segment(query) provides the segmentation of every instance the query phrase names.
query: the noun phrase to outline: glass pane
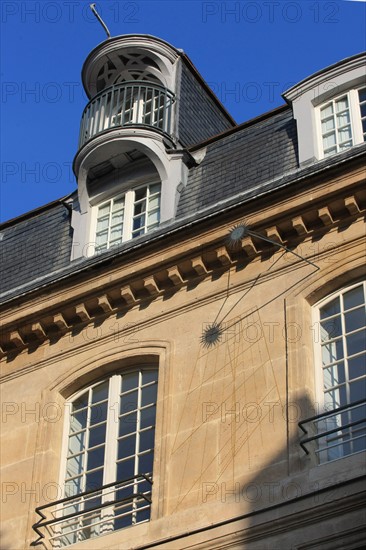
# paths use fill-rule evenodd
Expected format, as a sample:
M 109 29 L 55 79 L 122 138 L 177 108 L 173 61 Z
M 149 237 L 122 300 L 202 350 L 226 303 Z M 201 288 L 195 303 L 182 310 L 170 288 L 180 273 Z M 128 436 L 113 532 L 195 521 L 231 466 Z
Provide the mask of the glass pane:
M 333 114 L 333 104 L 331 103 L 321 109 L 321 115 L 322 119 L 328 117 Z
M 328 135 L 323 138 L 323 145 L 324 149 L 326 149 L 330 148 L 336 144 L 336 137 L 335 133 L 333 133 Z
M 323 371 L 324 389 L 328 389 L 334 386 L 341 384 L 345 382 L 345 378 L 344 363 L 340 363 L 331 367 L 325 368 Z
M 144 428 L 155 425 L 156 407 L 154 404 L 153 406 L 151 406 L 141 410 L 140 427 Z
M 134 219 L 133 222 L 133 230 L 137 230 L 145 226 L 145 215 L 143 215 L 139 217 Z
M 98 211 L 98 218 L 108 215 L 110 211 L 110 202 L 107 203 L 103 205 L 99 206 Z
M 121 400 L 120 409 L 120 414 L 128 413 L 129 412 L 137 409 L 138 399 L 138 392 L 139 391 L 135 390 L 123 396 Z
M 75 454 L 84 450 L 85 442 L 85 437 L 86 433 L 87 432 L 83 431 L 79 433 L 70 437 L 69 438 L 68 454 L 71 455 L 71 454 Z
M 159 211 L 155 211 L 157 212 L 150 213 L 148 216 L 148 227 L 151 228 L 152 228 L 152 226 L 158 225 L 160 217 Z
M 155 184 L 150 185 L 150 195 L 157 194 L 155 193 L 160 193 L 161 189 L 161 184 L 159 183 Z
M 111 241 L 114 240 L 114 241 L 121 238 L 122 236 L 123 226 L 121 225 L 117 225 L 111 229 L 110 236 Z
M 157 390 L 157 384 L 152 384 L 154 385 L 144 387 L 142 390 L 141 405 L 143 407 L 149 404 L 152 404 L 156 402 Z
M 120 418 L 119 429 L 119 436 L 122 436 L 132 432 L 136 431 L 137 418 L 137 414 L 135 411 L 134 413 L 126 415 Z
M 101 467 L 101 469 L 90 472 L 86 474 L 86 485 L 85 490 L 93 490 L 98 489 L 103 486 L 103 470 Z
M 321 322 L 321 330 L 320 328 L 321 336 L 321 341 L 323 342 L 341 336 L 342 332 L 341 322 L 341 318 L 342 317 L 338 316 L 326 321 Z
M 99 384 L 92 389 L 92 403 L 94 404 L 104 400 L 108 398 L 108 396 L 109 382 L 104 382 L 100 384 Z
M 84 454 L 80 454 L 80 455 L 75 456 L 68 459 L 67 461 L 66 476 L 67 478 L 76 476 L 82 472 L 83 468 L 83 460 Z
M 142 372 L 142 385 L 145 385 L 151 382 L 157 382 L 157 372 L 154 370 L 147 370 Z
M 329 411 L 339 407 L 347 404 L 346 386 L 345 385 L 338 388 L 328 391 L 330 392 L 325 392 L 324 396 L 325 400 L 325 411 Z
M 354 402 L 360 400 L 365 399 L 366 395 L 366 378 L 362 378 L 358 380 L 350 383 L 350 402 Z
M 340 312 L 340 302 L 338 297 L 328 303 L 320 309 L 320 316 L 321 320 L 322 320 L 328 317 L 336 314 Z
M 362 118 L 366 117 L 366 103 L 362 104 L 364 105 L 360 105 L 361 115 Z
M 97 225 L 96 231 L 99 233 L 108 229 L 109 221 L 109 216 L 106 217 L 98 218 Z
M 105 421 L 107 416 L 107 402 L 105 402 L 93 406 L 90 410 L 90 423 L 91 425 L 99 423 Z
M 347 96 L 344 96 L 336 101 L 336 112 L 338 113 L 343 110 L 348 109 L 348 100 Z
M 100 425 L 90 429 L 89 436 L 89 448 L 92 447 L 99 445 L 105 442 L 106 432 L 106 424 L 104 423 Z
M 106 243 L 108 239 L 108 231 L 104 231 L 106 232 L 98 233 L 96 235 L 96 243 L 99 247 L 100 246 Z
M 339 140 L 341 143 L 346 142 L 351 139 L 352 136 L 350 127 L 346 127 L 338 131 L 338 136 Z
M 362 304 L 364 303 L 364 299 L 363 286 L 361 285 L 357 287 L 345 293 L 344 293 L 343 297 L 344 305 L 344 309 L 347 310 Z
M 123 210 L 124 206 L 124 197 L 120 197 L 122 198 L 115 199 L 113 203 L 112 212 L 115 212 Z
M 134 214 L 135 216 L 145 212 L 146 210 L 146 202 L 144 199 L 143 201 L 136 203 L 134 209 Z
M 362 330 L 358 332 L 353 334 L 346 337 L 348 355 L 352 355 L 365 350 L 366 348 L 366 331 Z
M 88 409 L 84 409 L 80 411 L 75 413 L 71 416 L 70 423 L 70 431 L 71 433 L 79 431 L 86 428 L 87 418 Z
M 138 462 L 139 462 L 138 472 L 141 474 L 148 474 L 152 473 L 153 467 L 153 455 L 152 451 L 147 453 L 139 456 Z
M 328 364 L 333 363 L 343 358 L 343 344 L 341 338 L 340 340 L 326 344 L 322 346 L 322 360 L 323 366 L 327 366 Z
M 337 126 L 340 127 L 344 126 L 349 124 L 350 121 L 349 112 L 347 111 L 337 115 Z
M 366 375 L 366 354 L 362 354 L 362 355 L 356 357 L 352 359 L 349 359 L 348 364 L 349 378 L 352 379 L 358 378 L 358 377 Z
M 140 441 L 139 450 L 140 452 L 154 448 L 154 443 L 155 431 L 154 429 L 151 429 L 140 432 Z
M 366 101 L 366 88 L 365 88 L 358 90 L 359 96 L 359 101 L 361 102 Z
M 116 212 L 116 213 L 112 215 L 112 219 L 111 222 L 112 226 L 118 225 L 122 226 L 123 216 L 123 211 L 119 212 Z
M 362 307 L 345 314 L 345 322 L 346 332 L 348 333 L 363 327 L 366 325 L 366 312 L 364 307 Z
M 87 390 L 87 392 L 83 393 L 79 398 L 73 401 L 72 408 L 73 413 L 74 411 L 79 409 L 84 408 L 88 405 L 88 401 L 89 393 Z
M 128 479 L 134 476 L 135 459 L 131 458 L 123 461 L 117 464 L 117 480 L 120 480 L 119 481 Z
M 74 479 L 66 482 L 65 485 L 65 497 L 74 496 L 78 494 L 83 491 L 82 490 L 81 484 L 82 478 L 78 477 Z
M 145 188 L 141 188 L 135 191 L 135 201 L 138 201 L 146 197 L 147 187 L 143 187 Z
M 104 462 L 104 457 L 105 447 L 103 444 L 102 446 L 88 452 L 87 469 L 88 470 L 90 470 L 103 466 Z
M 136 434 L 134 434 L 126 437 L 118 441 L 118 454 L 117 458 L 119 459 L 127 457 L 133 455 L 135 455 L 136 449 Z
M 122 387 L 121 389 L 122 393 L 126 392 L 134 388 L 138 388 L 139 373 L 137 372 L 133 372 L 135 373 L 130 373 L 122 376 Z
M 149 208 L 150 212 L 151 210 L 159 208 L 160 204 L 160 195 L 155 195 L 149 199 Z
M 333 116 L 332 118 L 327 119 L 322 122 L 322 133 L 324 134 L 334 129 L 335 127 L 334 120 Z

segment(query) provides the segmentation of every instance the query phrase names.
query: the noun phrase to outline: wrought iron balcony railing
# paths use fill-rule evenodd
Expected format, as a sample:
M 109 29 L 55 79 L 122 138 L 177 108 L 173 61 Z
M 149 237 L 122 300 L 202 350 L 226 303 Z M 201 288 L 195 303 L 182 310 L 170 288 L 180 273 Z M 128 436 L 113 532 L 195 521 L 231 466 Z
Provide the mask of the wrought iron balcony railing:
M 318 458 L 319 463 L 325 463 L 355 453 L 366 450 L 366 398 L 327 412 L 311 417 L 300 422 L 298 425 L 305 435 L 300 441 L 300 445 L 307 455 L 313 451 Z
M 79 149 L 92 137 L 108 129 L 133 125 L 140 125 L 154 128 L 171 135 L 172 111 L 172 106 L 174 102 L 174 94 L 164 87 L 154 83 L 133 81 L 119 84 L 110 87 L 97 94 L 88 104 L 84 110 L 81 122 L 79 144 Z
M 33 546 L 42 543 L 45 548 L 60 548 L 78 542 L 110 533 L 119 529 L 150 520 L 151 496 L 152 479 L 145 475 L 137 475 L 129 479 L 108 484 L 100 488 L 87 491 L 37 507 L 35 512 L 42 518 L 32 526 L 39 538 L 34 542 Z

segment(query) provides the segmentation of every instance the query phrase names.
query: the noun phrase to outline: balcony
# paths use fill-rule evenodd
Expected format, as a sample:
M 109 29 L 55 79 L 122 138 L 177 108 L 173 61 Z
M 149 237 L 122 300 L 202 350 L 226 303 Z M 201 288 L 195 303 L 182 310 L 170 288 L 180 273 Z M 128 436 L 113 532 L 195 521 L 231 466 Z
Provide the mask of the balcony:
M 151 490 L 152 482 L 150 478 L 144 475 L 137 475 L 129 479 L 108 484 L 101 487 L 61 499 L 36 508 L 36 512 L 41 518 L 37 523 L 33 525 L 33 529 L 39 537 L 31 546 L 42 544 L 44 548 L 59 548 L 110 533 L 120 529 L 150 520 L 151 496 Z
M 141 83 L 134 81 L 115 85 L 105 89 L 94 97 L 88 104 L 84 110 L 81 122 L 79 144 L 79 149 L 91 138 L 107 130 L 120 127 L 127 127 L 133 125 L 137 125 L 156 129 L 169 135 L 171 134 L 172 116 L 172 108 L 174 101 L 174 94 L 161 85 L 147 82 Z
M 320 464 L 334 460 L 362 451 L 366 450 L 366 399 L 364 399 L 338 408 L 301 421 L 298 425 L 305 435 L 300 441 L 300 445 L 306 454 L 315 453 Z

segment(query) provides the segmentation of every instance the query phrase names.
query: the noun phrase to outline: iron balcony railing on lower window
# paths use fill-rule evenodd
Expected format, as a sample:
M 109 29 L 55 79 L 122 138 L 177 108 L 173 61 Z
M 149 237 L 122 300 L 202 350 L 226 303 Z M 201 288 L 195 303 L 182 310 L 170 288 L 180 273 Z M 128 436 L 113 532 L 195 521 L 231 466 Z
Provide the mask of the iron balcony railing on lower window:
M 80 129 L 79 149 L 90 139 L 103 131 L 114 128 L 135 125 L 151 127 L 170 135 L 172 123 L 172 108 L 174 101 L 174 94 L 163 86 L 154 83 L 133 81 L 114 85 L 98 93 L 88 104 L 84 110 L 82 117 Z
M 74 543 L 104 535 L 129 526 L 148 521 L 150 517 L 152 480 L 147 475 L 137 475 L 128 479 L 107 484 L 101 487 L 71 496 L 37 507 L 35 512 L 42 518 L 32 526 L 39 538 L 31 545 L 35 546 L 42 543 L 44 548 L 61 548 Z
M 366 450 L 366 398 L 324 413 L 306 419 L 298 423 L 299 426 L 305 435 L 300 441 L 300 445 L 306 454 L 310 454 L 311 451 L 315 453 L 320 463 L 327 462 L 362 451 Z

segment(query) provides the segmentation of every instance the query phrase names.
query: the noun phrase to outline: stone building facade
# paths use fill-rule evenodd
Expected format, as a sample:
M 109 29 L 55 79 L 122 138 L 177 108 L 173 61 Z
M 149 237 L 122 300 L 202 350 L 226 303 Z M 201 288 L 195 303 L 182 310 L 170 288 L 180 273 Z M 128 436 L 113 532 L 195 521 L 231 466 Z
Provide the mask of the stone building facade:
M 90 100 L 82 115 L 79 146 L 73 163 L 78 185 L 77 192 L 1 225 L 2 281 L 1 299 L 2 411 L 2 542 L 4 549 L 39 548 L 136 549 L 354 549 L 363 547 L 366 431 L 365 398 L 365 177 L 366 87 L 364 54 L 354 56 L 309 77 L 285 93 L 286 105 L 238 126 L 203 81 L 186 55 L 158 38 L 142 35 L 127 35 L 106 40 L 90 53 L 82 69 L 83 84 Z

